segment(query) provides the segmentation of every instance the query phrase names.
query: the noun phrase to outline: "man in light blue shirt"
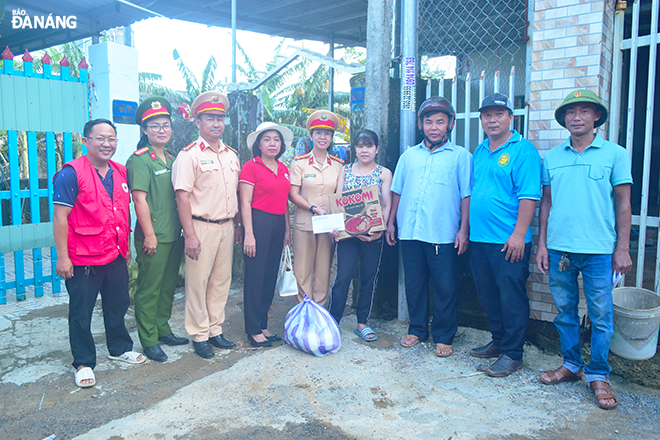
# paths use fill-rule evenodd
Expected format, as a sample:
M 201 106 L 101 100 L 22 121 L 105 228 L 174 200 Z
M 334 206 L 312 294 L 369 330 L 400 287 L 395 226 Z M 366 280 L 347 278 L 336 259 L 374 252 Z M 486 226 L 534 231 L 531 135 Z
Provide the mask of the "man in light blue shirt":
M 487 313 L 492 339 L 490 343 L 482 347 L 471 349 L 470 355 L 480 358 L 498 358 L 484 370 L 491 377 L 505 377 L 522 367 L 523 350 L 530 311 L 526 288 L 532 239 L 531 222 L 535 212 L 536 201 L 541 199 L 541 158 L 534 145 L 510 127 L 513 120 L 513 105 L 506 95 L 495 93 L 484 99 L 479 110 L 481 124 L 488 137 L 475 151 L 473 156 L 474 176 L 470 209 L 470 238 L 471 244 L 470 261 L 477 292 Z
M 542 178 L 543 192 L 539 215 L 539 243 L 536 258 L 538 269 L 549 276 L 550 289 L 559 314 L 554 321 L 559 334 L 564 362 L 558 369 L 544 373 L 538 378 L 542 383 L 551 384 L 568 381 L 580 381 L 583 375 L 594 391 L 597 405 L 603 409 L 612 409 L 618 404 L 607 380 L 611 369 L 608 363 L 608 353 L 613 327 L 612 273 L 626 274 L 633 267 L 628 249 L 631 221 L 630 190 L 632 180 L 628 155 L 625 149 L 594 134 L 594 129 L 606 123 L 608 111 L 596 94 L 588 90 L 578 90 L 569 94 L 555 112 L 557 122 L 569 130 L 571 135 L 568 140 L 552 149 L 544 157 Z M 591 322 L 591 360 L 586 366 L 581 356 L 578 311 L 579 296 L 578 275 L 582 272 L 584 293 Z
M 467 250 L 469 243 L 469 209 L 471 174 L 471 156 L 468 151 L 450 141 L 449 136 L 455 122 L 455 112 L 449 101 L 443 98 L 435 97 L 424 101 L 418 112 L 418 125 L 424 134 L 424 142 L 409 148 L 399 159 L 392 182 L 392 206 L 386 234 L 388 244 L 395 245 L 394 218 L 398 225 L 398 235 L 401 242 L 405 276 L 405 283 L 410 322 L 408 334 L 401 339 L 401 346 L 410 347 L 428 338 L 429 304 L 428 285 L 431 278 L 433 290 L 434 309 L 431 333 L 436 344 L 435 354 L 443 358 L 452 354 L 452 342 L 458 326 L 457 318 L 456 257 Z

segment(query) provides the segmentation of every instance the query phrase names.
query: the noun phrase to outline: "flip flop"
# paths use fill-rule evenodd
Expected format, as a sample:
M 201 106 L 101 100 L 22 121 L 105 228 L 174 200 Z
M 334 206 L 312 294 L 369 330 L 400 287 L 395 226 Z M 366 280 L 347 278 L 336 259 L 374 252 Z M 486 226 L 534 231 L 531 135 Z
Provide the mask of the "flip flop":
M 84 367 L 75 372 L 75 383 L 78 387 L 83 388 L 91 387 L 96 384 L 95 377 L 93 370 L 89 367 Z M 90 383 L 82 383 L 83 380 L 88 380 L 90 379 L 93 381 Z
M 433 352 L 436 356 L 441 357 L 447 357 L 452 355 L 453 353 L 452 345 L 448 345 L 439 343 L 436 343 L 436 348 Z M 442 350 L 446 349 L 450 349 L 450 353 L 442 353 Z
M 377 340 L 377 336 L 373 330 L 368 326 L 365 326 L 361 331 L 357 329 L 354 330 L 354 333 L 367 342 L 371 342 Z M 371 338 L 367 338 L 368 334 L 372 334 L 375 335 Z
M 131 364 L 140 364 L 146 362 L 146 357 L 140 353 L 132 351 L 128 351 L 118 356 L 114 356 L 110 355 L 107 357 L 111 360 L 122 361 Z
M 414 339 L 412 343 L 404 343 L 403 340 L 404 338 L 401 339 L 400 344 L 405 347 L 408 348 L 409 348 L 419 343 L 420 342 L 420 338 L 414 335 L 407 334 L 406 339 Z

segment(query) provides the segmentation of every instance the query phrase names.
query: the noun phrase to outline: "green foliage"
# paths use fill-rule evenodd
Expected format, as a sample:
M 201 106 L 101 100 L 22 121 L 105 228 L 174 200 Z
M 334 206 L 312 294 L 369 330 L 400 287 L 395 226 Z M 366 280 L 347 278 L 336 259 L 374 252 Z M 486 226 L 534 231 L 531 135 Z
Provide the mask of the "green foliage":
M 328 67 L 321 65 L 309 73 L 312 64 L 309 60 L 303 59 L 289 66 L 269 80 L 253 93 L 261 95 L 264 121 L 271 121 L 288 127 L 293 131 L 296 143 L 299 137 L 307 136 L 306 123 L 307 118 L 314 110 L 327 108 L 329 94 Z M 161 85 L 162 75 L 150 73 L 140 73 L 140 92 L 152 95 L 164 96 L 174 104 L 186 102 L 190 104 L 200 93 L 212 90 L 224 91 L 223 86 L 214 79 L 217 66 L 215 58 L 211 56 L 199 80 L 186 64 L 176 49 L 172 53 L 186 86 L 185 92 L 178 92 Z M 350 94 L 345 92 L 335 92 L 335 105 L 333 110 L 340 118 L 341 129 L 336 133 L 345 140 L 349 140 Z M 251 59 L 241 45 L 237 43 L 237 50 L 242 60 L 237 65 L 237 71 L 245 77 L 247 81 L 256 81 L 261 76 Z M 345 61 L 364 63 L 366 59 L 366 52 L 360 48 L 348 48 L 343 58 Z M 271 69 L 277 65 L 282 57 L 286 40 L 282 39 L 273 54 L 272 61 L 268 64 Z

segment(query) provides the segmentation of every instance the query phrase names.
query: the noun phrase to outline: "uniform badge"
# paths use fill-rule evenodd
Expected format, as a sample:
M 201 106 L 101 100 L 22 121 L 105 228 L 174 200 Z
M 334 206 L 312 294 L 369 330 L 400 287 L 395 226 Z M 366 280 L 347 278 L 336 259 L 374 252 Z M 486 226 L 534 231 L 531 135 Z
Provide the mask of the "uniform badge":
M 581 93 L 579 92 L 575 92 L 574 94 L 574 98 L 575 96 L 576 98 L 581 96 Z
M 508 164 L 510 160 L 510 156 L 506 153 L 504 153 L 499 157 L 498 162 L 498 163 L 500 166 L 504 166 Z
M 217 95 L 215 95 L 211 97 L 211 101 L 212 103 L 216 103 L 220 102 L 220 97 Z
M 316 177 L 316 174 L 304 174 L 304 176 L 302 177 L 307 178 L 311 178 Z
M 157 176 L 168 172 L 168 169 L 164 169 L 156 171 L 153 173 Z
M 201 160 L 201 164 L 203 165 L 212 164 L 214 163 L 213 160 Z
M 158 110 L 162 108 L 162 106 L 160 102 L 158 101 L 153 101 L 151 104 L 151 108 L 155 110 Z
M 323 112 L 320 116 L 320 120 L 325 121 L 327 121 L 329 118 L 328 114 L 324 113 Z
M 122 188 L 126 194 L 127 192 L 128 194 L 129 190 L 127 183 L 122 183 Z

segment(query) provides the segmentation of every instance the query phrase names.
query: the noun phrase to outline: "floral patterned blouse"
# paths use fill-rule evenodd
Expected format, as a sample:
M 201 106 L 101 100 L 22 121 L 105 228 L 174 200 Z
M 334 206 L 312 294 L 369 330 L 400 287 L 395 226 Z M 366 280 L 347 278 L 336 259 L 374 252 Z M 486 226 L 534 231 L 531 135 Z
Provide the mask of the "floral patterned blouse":
M 382 165 L 376 165 L 372 173 L 365 176 L 354 175 L 352 172 L 352 164 L 348 164 L 344 166 L 345 179 L 344 177 L 344 191 L 351 190 L 373 185 L 377 185 L 382 188 Z

